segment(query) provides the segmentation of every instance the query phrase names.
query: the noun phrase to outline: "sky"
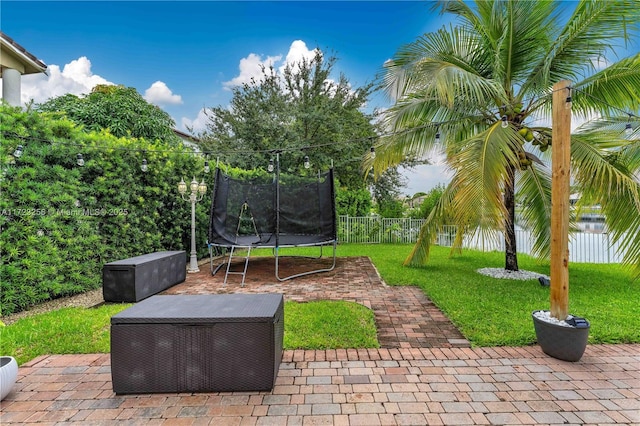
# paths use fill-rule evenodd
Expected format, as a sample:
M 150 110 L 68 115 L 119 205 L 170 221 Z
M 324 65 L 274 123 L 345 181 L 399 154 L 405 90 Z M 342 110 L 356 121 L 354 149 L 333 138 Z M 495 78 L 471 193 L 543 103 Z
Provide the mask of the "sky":
M 228 105 L 232 87 L 260 74 L 260 65 L 273 65 L 278 69 L 288 62 L 310 56 L 316 47 L 339 58 L 334 70 L 345 75 L 354 88 L 372 82 L 380 72 L 385 61 L 393 56 L 399 47 L 447 23 L 443 17 L 432 11 L 430 2 L 418 1 L 141 1 L 18 1 L 2 0 L 0 11 L 1 30 L 48 66 L 47 74 L 22 76 L 22 100 L 39 102 L 68 93 L 84 94 L 97 84 L 119 84 L 136 89 L 148 101 L 159 106 L 173 117 L 179 130 L 202 130 L 206 119 L 202 109 Z M 449 180 L 442 166 L 421 166 L 412 172 L 405 172 L 409 184 L 404 193 L 411 195 Z M 392 103 L 381 93 L 371 97 L 366 109 L 385 108 Z

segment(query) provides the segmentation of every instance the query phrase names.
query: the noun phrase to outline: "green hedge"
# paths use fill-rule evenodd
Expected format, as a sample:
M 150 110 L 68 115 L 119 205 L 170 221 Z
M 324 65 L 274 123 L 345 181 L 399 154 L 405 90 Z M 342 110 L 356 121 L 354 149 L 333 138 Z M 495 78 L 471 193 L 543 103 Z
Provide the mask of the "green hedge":
M 183 176 L 187 182 L 194 176 L 201 180 L 203 176 L 203 158 L 185 152 L 181 144 L 130 138 L 117 138 L 105 131 L 86 133 L 71 122 L 54 114 L 24 111 L 2 104 L 0 108 L 1 161 L 0 182 L 0 313 L 4 315 L 22 310 L 34 304 L 53 298 L 81 293 L 101 286 L 101 272 L 103 263 L 160 250 L 190 250 L 190 203 L 183 201 L 177 193 L 177 183 Z M 205 256 L 210 200 L 206 198 L 197 205 L 197 245 L 201 256 Z M 12 154 L 18 145 L 24 146 L 24 154 L 14 162 Z M 82 153 L 85 163 L 83 168 L 76 164 L 77 153 Z M 142 172 L 140 167 L 143 157 L 148 161 L 148 172 Z M 206 184 L 213 187 L 213 174 L 204 175 Z

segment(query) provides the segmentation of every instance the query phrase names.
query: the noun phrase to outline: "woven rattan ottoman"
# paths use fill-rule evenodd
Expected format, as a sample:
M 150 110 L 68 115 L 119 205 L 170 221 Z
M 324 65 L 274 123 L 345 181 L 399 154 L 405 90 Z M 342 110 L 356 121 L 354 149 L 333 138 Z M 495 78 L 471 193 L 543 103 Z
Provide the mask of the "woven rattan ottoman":
M 155 295 L 111 317 L 111 368 L 113 391 L 118 394 L 176 392 L 255 391 L 273 389 L 281 360 L 284 329 L 284 303 L 282 294 L 227 294 L 223 295 Z
M 185 251 L 162 251 L 129 258 L 108 263 L 103 266 L 103 299 L 108 302 L 136 302 L 158 293 L 178 283 L 185 281 L 186 277 L 186 258 Z

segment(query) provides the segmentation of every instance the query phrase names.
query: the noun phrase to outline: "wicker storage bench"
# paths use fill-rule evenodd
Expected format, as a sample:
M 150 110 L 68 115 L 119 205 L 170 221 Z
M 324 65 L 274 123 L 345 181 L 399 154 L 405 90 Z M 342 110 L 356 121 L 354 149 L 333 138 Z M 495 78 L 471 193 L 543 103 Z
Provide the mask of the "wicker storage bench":
M 118 394 L 137 393 L 242 391 L 272 390 L 282 357 L 284 326 L 284 300 L 282 294 L 226 294 L 222 295 L 159 295 L 153 296 L 111 317 L 111 368 L 113 391 Z
M 186 279 L 186 251 L 163 251 L 143 255 L 108 263 L 103 266 L 103 299 L 108 302 L 136 302 L 160 292 Z

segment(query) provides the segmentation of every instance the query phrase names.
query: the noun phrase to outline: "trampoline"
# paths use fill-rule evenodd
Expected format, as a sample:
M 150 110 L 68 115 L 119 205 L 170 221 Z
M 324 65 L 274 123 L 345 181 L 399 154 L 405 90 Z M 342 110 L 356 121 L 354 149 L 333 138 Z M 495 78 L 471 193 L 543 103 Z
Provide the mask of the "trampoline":
M 225 285 L 230 274 L 240 274 L 244 285 L 251 248 L 272 248 L 275 260 L 275 276 L 280 282 L 309 274 L 332 271 L 335 267 L 337 238 L 333 168 L 323 173 L 319 172 L 313 177 L 288 176 L 283 179 L 278 170 L 269 178 L 257 178 L 245 180 L 227 175 L 220 168 L 216 168 L 215 182 L 212 198 L 208 239 L 211 273 L 215 275 L 226 264 Z M 279 270 L 280 249 L 284 248 L 305 247 L 319 247 L 321 253 L 315 259 L 323 258 L 322 247 L 333 246 L 333 263 L 329 266 L 282 277 Z M 241 273 L 230 270 L 233 258 L 243 258 L 244 268 Z M 214 261 L 214 251 L 223 253 L 226 248 L 226 255 L 219 256 L 223 261 L 216 265 Z

